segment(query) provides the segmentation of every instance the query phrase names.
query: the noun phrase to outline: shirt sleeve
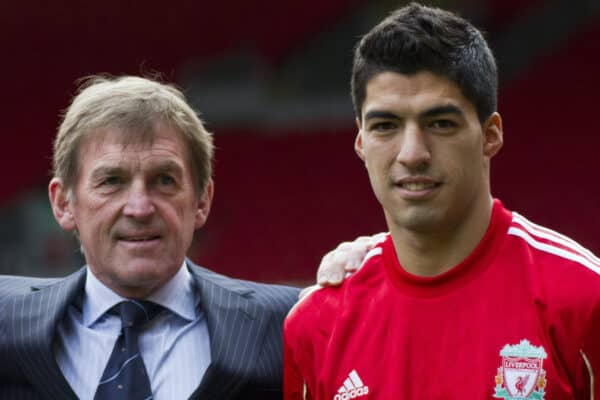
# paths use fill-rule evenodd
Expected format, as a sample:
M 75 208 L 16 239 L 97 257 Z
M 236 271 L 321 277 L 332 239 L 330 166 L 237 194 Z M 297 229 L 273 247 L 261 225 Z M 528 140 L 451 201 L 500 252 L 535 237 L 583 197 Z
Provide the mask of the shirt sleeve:
M 312 398 L 308 392 L 305 382 L 299 367 L 294 358 L 294 353 L 288 342 L 284 340 L 283 363 L 283 400 L 310 400 Z
M 311 400 L 312 396 L 308 392 L 306 384 L 297 360 L 295 349 L 291 342 L 289 328 L 286 323 L 284 326 L 284 380 L 283 384 L 284 396 L 284 400 Z

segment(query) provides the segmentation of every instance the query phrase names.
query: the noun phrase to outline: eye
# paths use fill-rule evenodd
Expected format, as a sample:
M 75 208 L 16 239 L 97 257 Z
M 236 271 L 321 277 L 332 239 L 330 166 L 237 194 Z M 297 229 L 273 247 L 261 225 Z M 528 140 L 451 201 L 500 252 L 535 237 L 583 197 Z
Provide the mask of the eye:
M 396 124 L 390 121 L 382 121 L 380 122 L 376 122 L 371 125 L 369 129 L 369 130 L 377 132 L 387 132 L 393 130 L 397 128 Z
M 176 181 L 171 175 L 165 174 L 159 174 L 157 178 L 157 183 L 161 185 L 162 186 L 170 186 L 175 184 L 177 182 Z
M 430 123 L 430 127 L 436 130 L 446 131 L 455 129 L 458 125 L 455 121 L 448 119 L 437 119 L 439 120 L 435 120 Z
M 123 179 L 119 176 L 114 175 L 116 176 L 108 176 L 101 180 L 100 185 L 103 186 L 115 186 L 119 185 L 123 183 Z

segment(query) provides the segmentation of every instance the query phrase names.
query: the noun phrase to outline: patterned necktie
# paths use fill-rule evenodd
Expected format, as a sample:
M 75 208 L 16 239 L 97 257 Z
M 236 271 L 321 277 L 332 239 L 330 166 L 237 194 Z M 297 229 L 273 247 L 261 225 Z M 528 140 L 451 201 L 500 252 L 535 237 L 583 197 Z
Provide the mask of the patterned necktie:
M 119 399 L 136 400 L 145 400 L 152 399 L 152 393 L 149 378 L 138 347 L 138 338 L 143 326 L 155 317 L 163 308 L 156 304 L 147 301 L 129 300 L 118 304 L 109 312 L 118 314 L 121 318 L 122 324 L 121 333 L 116 342 L 95 394 L 94 400 L 115 400 Z

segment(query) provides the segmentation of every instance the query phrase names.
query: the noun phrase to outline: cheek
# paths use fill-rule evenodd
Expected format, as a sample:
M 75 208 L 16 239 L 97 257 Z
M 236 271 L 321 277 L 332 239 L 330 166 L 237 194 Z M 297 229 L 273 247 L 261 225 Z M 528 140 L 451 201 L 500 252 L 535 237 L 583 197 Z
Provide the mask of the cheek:
M 114 210 L 119 208 L 122 201 L 119 197 L 115 196 L 107 197 L 109 196 L 101 196 L 87 193 L 83 194 L 78 192 L 74 205 L 75 204 L 74 208 L 81 217 L 86 219 L 95 218 L 102 215 L 105 219 Z
M 119 214 L 119 207 L 114 203 L 106 202 L 108 203 L 104 203 L 90 204 L 90 206 L 83 210 L 80 215 L 82 222 L 93 221 L 93 223 L 100 226 L 108 224 L 109 222 L 113 220 L 115 216 Z
M 367 172 L 372 185 L 373 185 L 375 190 L 378 185 L 385 180 L 385 172 L 383 167 L 380 161 L 376 159 L 372 159 L 366 163 Z
M 462 186 L 465 195 L 477 187 L 482 179 L 482 173 L 484 169 L 484 160 L 480 152 L 472 146 L 468 148 L 462 148 L 461 151 L 455 153 L 455 156 L 448 162 L 451 162 L 453 173 L 461 186 Z
M 160 207 L 162 218 L 166 224 L 170 226 L 172 230 L 174 230 L 176 234 L 182 234 L 184 229 L 185 230 L 189 229 L 189 226 L 194 226 L 194 218 L 195 216 L 194 211 L 190 205 L 181 203 L 174 203 L 164 204 Z
M 386 174 L 389 169 L 390 165 L 394 164 L 395 157 L 391 148 L 385 148 L 381 146 L 370 148 L 366 149 L 365 154 L 365 162 L 370 174 L 375 175 L 382 175 Z

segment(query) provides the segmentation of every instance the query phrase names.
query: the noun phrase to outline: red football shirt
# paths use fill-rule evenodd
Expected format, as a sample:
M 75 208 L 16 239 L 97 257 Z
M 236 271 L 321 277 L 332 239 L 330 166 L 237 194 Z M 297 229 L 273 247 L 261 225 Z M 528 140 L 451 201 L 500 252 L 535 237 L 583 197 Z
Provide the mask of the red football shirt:
M 408 274 L 399 264 L 390 235 L 370 253 L 362 268 L 340 287 L 316 290 L 292 309 L 285 322 L 284 387 L 285 399 L 365 400 L 370 399 L 541 399 L 551 400 L 600 398 L 600 260 L 572 240 L 548 229 L 535 225 L 516 213 L 505 210 L 499 201 L 495 201 L 490 225 L 480 244 L 463 262 L 449 271 L 436 277 L 426 278 Z

